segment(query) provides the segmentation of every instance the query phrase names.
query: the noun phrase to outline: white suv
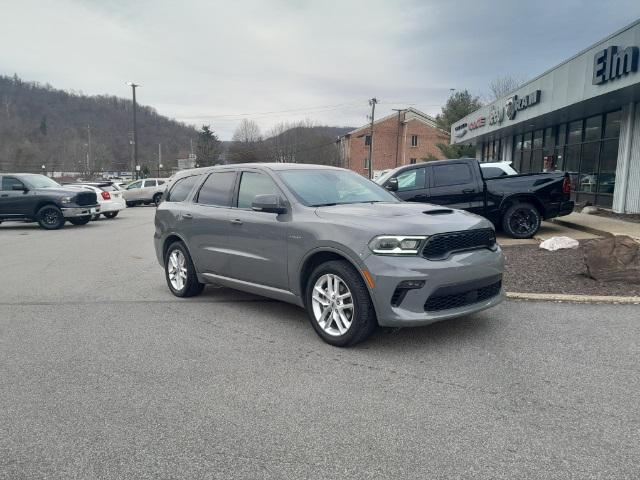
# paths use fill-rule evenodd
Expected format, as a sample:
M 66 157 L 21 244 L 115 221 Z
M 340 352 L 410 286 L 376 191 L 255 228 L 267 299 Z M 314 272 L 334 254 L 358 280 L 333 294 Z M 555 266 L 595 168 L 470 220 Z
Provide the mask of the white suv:
M 131 207 L 139 204 L 143 204 L 147 205 L 151 203 L 159 204 L 163 193 L 165 191 L 168 179 L 164 178 L 149 178 L 136 181 L 127 185 L 124 190 L 124 196 L 127 206 Z

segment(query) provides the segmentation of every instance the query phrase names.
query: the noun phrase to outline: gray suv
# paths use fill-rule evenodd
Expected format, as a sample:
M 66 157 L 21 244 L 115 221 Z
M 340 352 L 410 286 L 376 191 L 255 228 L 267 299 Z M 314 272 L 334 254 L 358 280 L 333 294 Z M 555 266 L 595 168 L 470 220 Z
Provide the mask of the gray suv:
M 158 260 L 164 268 L 168 287 L 175 296 L 186 297 L 199 294 L 208 282 L 292 303 L 306 309 L 313 327 L 321 338 L 334 346 L 349 346 L 367 338 L 378 325 L 400 327 L 422 325 L 479 311 L 496 305 L 504 299 L 501 281 L 504 261 L 491 222 L 473 214 L 427 204 L 403 202 L 378 185 L 351 171 L 325 166 L 293 164 L 242 164 L 194 169 L 175 181 L 156 211 L 154 239 Z

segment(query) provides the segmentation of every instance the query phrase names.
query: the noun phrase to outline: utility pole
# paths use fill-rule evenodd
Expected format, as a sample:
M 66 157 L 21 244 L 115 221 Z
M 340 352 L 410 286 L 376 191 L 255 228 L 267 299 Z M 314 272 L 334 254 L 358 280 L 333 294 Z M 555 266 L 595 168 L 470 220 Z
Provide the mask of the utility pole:
M 405 111 L 405 109 L 393 109 L 393 110 L 398 112 L 397 131 L 396 151 L 395 160 L 395 165 L 397 168 L 398 164 L 399 147 L 400 131 L 400 126 L 401 122 L 400 120 L 401 116 L 401 112 Z
M 91 134 L 90 125 L 87 125 L 88 142 L 87 145 L 87 172 L 90 173 L 91 171 Z
M 371 115 L 371 127 L 369 149 L 369 158 L 368 173 L 369 179 L 373 179 L 373 151 L 374 129 L 375 106 L 378 102 L 375 97 L 369 100 L 369 104 L 372 108 Z
M 162 156 L 161 143 L 159 143 L 158 146 L 158 178 L 160 178 L 160 170 L 162 167 Z
M 136 176 L 136 181 L 138 178 L 138 173 L 137 169 L 138 163 L 138 152 L 137 129 L 137 121 L 136 117 L 137 113 L 136 92 L 136 88 L 141 86 L 132 82 L 128 82 L 127 85 L 131 86 L 132 90 L 133 104 L 133 141 L 134 169 Z

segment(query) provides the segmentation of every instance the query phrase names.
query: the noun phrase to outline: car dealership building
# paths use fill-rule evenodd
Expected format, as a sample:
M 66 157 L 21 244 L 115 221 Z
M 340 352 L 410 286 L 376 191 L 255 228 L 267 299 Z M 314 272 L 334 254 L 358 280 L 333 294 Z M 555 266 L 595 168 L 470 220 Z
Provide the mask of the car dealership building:
M 476 145 L 476 158 L 481 161 L 512 161 L 515 168 L 522 173 L 561 170 L 570 172 L 575 199 L 579 202 L 587 202 L 623 213 L 640 213 L 640 73 L 639 68 L 640 24 L 639 20 L 626 27 L 528 82 L 509 94 L 481 108 L 451 126 L 451 143 Z

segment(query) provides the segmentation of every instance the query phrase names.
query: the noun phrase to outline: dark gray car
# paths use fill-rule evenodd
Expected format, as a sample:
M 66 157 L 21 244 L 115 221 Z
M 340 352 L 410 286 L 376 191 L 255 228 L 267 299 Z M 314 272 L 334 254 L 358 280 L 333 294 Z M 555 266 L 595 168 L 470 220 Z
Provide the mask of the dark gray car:
M 311 323 L 318 334 L 331 345 L 346 346 L 364 340 L 378 326 L 415 326 L 464 315 L 494 306 L 504 299 L 502 288 L 503 257 L 490 222 L 474 214 L 427 204 L 405 203 L 374 183 L 351 171 L 325 166 L 289 164 L 242 164 L 196 169 L 176 178 L 156 211 L 155 224 L 155 246 L 159 262 L 164 266 L 168 286 L 174 295 L 185 297 L 199 294 L 206 283 L 218 284 L 292 303 L 307 309 Z

